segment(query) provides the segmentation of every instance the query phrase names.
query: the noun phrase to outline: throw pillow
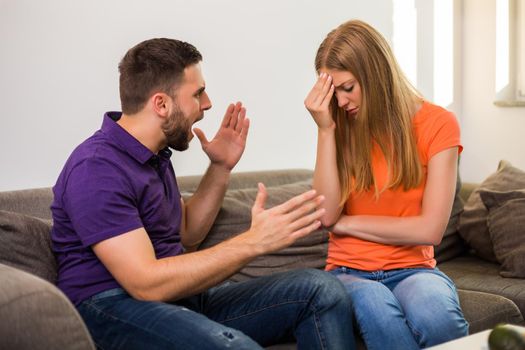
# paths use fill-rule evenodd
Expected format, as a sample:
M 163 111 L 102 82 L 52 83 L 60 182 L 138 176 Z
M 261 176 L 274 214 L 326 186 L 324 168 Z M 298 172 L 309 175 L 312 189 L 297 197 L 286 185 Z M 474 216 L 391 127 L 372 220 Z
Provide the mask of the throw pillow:
M 509 162 L 502 160 L 499 164 L 498 169 L 495 173 L 489 176 L 469 197 L 460 216 L 459 228 L 459 232 L 461 236 L 468 244 L 473 249 L 475 254 L 488 261 L 497 262 L 492 245 L 487 224 L 488 211 L 483 202 L 480 196 L 480 191 L 510 191 L 525 188 L 525 172 L 512 166 Z
M 487 221 L 489 233 L 491 238 L 496 258 L 501 265 L 500 275 L 504 277 L 525 278 L 525 189 L 521 190 L 504 192 L 488 191 L 480 191 L 480 195 L 489 212 Z
M 52 283 L 56 283 L 57 269 L 55 258 L 52 252 L 50 233 L 52 224 L 51 220 L 45 220 L 22 214 L 8 211 L 0 210 L 0 262 L 36 275 Z
M 327 248 L 328 234 L 327 229 L 318 229 L 309 235 L 298 240 L 291 246 L 280 251 L 256 258 L 237 273 L 229 280 L 239 281 L 296 268 L 323 268 L 325 264 Z M 199 248 L 204 249 L 212 246 L 248 230 L 251 223 L 251 211 L 257 192 L 257 188 L 227 190 L 220 211 L 208 235 Z M 270 208 L 280 204 L 295 196 L 311 189 L 310 181 L 302 181 L 294 183 L 267 188 L 268 195 L 265 207 Z

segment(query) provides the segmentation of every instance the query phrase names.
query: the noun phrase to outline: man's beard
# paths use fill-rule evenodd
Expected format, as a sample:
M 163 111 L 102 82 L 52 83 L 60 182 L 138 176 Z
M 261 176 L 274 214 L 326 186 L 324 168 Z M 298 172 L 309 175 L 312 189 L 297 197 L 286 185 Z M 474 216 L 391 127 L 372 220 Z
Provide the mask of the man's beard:
M 179 151 L 183 151 L 189 148 L 189 137 L 191 125 L 188 119 L 185 117 L 183 112 L 176 106 L 172 114 L 170 114 L 163 125 L 162 124 L 162 129 L 166 137 L 167 142 L 167 146 L 175 150 Z

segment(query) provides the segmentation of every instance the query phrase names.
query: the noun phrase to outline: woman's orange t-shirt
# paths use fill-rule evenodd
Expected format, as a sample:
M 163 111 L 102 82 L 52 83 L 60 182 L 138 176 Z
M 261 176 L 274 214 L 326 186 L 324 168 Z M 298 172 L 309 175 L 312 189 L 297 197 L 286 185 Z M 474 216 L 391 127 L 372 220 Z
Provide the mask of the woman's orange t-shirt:
M 384 190 L 377 199 L 374 188 L 359 194 L 351 194 L 344 208 L 346 215 L 367 215 L 404 217 L 420 215 L 422 207 L 423 193 L 425 188 L 428 163 L 432 156 L 448 148 L 458 146 L 458 152 L 462 151 L 459 125 L 456 118 L 451 112 L 425 101 L 413 119 L 417 146 L 424 173 L 424 179 L 419 187 L 406 191 L 402 189 L 390 190 Z M 398 246 L 377 243 L 350 236 L 330 234 L 327 263 L 326 269 L 330 270 L 340 266 L 369 271 L 416 267 L 435 267 L 434 250 L 432 245 Z M 387 179 L 387 167 L 385 157 L 377 146 L 372 153 L 372 166 L 378 187 L 382 189 Z

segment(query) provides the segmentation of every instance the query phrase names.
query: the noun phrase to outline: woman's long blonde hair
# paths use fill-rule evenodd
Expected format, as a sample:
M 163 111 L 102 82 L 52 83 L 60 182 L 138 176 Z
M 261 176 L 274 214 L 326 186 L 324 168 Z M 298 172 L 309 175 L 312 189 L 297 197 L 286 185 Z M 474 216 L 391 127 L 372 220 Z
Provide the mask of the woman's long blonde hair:
M 423 98 L 410 83 L 401 70 L 387 42 L 379 32 L 366 23 L 355 19 L 342 24 L 328 34 L 318 49 L 315 62 L 317 73 L 322 68 L 351 72 L 360 85 L 362 98 L 359 110 L 356 118 L 349 118 L 344 109 L 339 108 L 334 94 L 331 104 L 332 116 L 336 124 L 336 142 L 338 175 L 341 187 L 341 204 L 347 200 L 351 192 L 367 191 L 374 187 L 377 196 L 386 189 L 402 187 L 406 190 L 417 187 L 421 183 L 423 175 L 415 140 L 412 123 L 412 117 Z M 377 188 L 372 169 L 372 151 L 375 142 L 385 156 L 389 171 L 387 184 L 381 189 Z

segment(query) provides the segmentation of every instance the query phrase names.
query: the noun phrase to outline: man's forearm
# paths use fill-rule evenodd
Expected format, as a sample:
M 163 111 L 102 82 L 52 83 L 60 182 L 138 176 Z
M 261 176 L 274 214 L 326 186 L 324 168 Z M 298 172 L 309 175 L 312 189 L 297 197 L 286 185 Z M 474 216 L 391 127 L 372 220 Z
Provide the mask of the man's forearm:
M 208 168 L 201 181 L 196 191 L 190 199 L 185 203 L 185 221 L 186 223 L 182 238 L 183 245 L 189 250 L 194 250 L 203 241 L 210 229 L 219 211 L 226 191 L 229 183 L 230 175 L 230 170 L 212 163 Z
M 220 283 L 235 273 L 259 254 L 256 248 L 247 243 L 244 235 L 240 235 L 208 249 L 163 259 L 157 260 L 155 264 L 151 266 L 151 273 L 145 274 L 152 278 L 149 283 L 144 284 L 143 295 L 137 294 L 136 297 L 147 300 L 171 301 L 197 294 Z

